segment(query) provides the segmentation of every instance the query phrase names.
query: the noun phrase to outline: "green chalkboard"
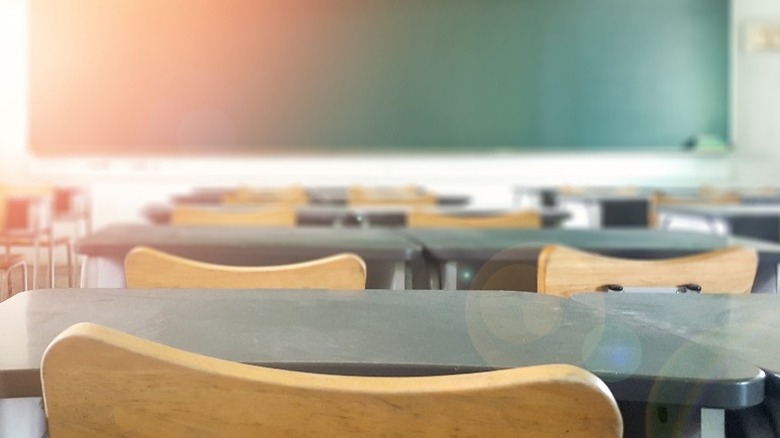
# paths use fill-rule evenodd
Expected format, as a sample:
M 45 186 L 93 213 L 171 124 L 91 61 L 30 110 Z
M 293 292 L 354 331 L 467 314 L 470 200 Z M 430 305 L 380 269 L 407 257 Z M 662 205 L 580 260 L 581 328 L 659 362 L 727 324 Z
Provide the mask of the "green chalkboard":
M 203 153 L 232 154 L 413 151 L 680 150 L 686 141 L 699 134 L 725 141 L 729 138 L 729 0 L 116 0 L 30 0 L 30 148 L 36 154 L 174 155 Z

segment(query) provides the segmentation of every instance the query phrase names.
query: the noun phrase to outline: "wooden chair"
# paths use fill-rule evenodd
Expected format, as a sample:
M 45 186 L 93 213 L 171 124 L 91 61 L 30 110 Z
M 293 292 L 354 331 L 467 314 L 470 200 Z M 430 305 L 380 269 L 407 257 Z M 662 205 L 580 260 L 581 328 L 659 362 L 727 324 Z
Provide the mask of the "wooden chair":
M 68 280 L 68 286 L 73 286 L 73 265 L 72 260 L 73 254 L 71 240 L 68 236 L 55 236 L 52 221 L 52 188 L 47 186 L 0 186 L 0 203 L 3 207 L 2 222 L 0 222 L 0 246 L 4 246 L 7 257 L 10 249 L 16 247 L 25 247 L 33 249 L 32 289 L 38 288 L 40 261 L 40 250 L 46 248 L 48 253 L 48 269 L 49 287 L 55 287 L 55 247 L 60 246 L 65 247 L 67 258 Z
M 655 207 L 659 206 L 688 205 L 735 205 L 741 202 L 742 197 L 739 193 L 731 191 L 722 191 L 715 189 L 710 186 L 703 186 L 699 188 L 697 195 L 689 196 L 682 196 L 658 192 L 654 194 L 651 200 Z M 671 226 L 669 217 L 662 221 L 659 217 L 656 208 L 653 209 L 652 223 L 657 226 L 663 229 L 667 229 Z
M 12 284 L 12 279 L 11 274 L 15 269 L 19 269 L 21 273 L 21 279 L 23 286 L 23 290 L 28 290 L 28 279 L 26 262 L 23 255 L 10 253 L 7 252 L 0 256 L 0 282 L 3 284 L 0 287 L 0 302 L 14 295 Z
M 352 186 L 348 188 L 347 200 L 349 206 L 435 206 L 439 200 L 435 195 L 421 191 L 417 186 L 403 186 L 395 188 L 387 187 L 370 188 L 359 186 Z
M 0 303 L 6 299 L 10 298 L 13 294 L 11 275 L 14 269 L 21 269 L 22 275 L 22 279 L 24 290 L 28 290 L 27 268 L 24 256 L 17 254 L 11 253 L 8 245 L 6 245 L 4 254 L 0 258 L 0 278 L 2 278 L 2 285 L 0 291 Z M 0 230 L 6 229 L 7 206 L 5 197 L 0 191 Z
M 355 254 L 345 253 L 306 262 L 285 265 L 254 267 L 220 265 L 201 262 L 173 255 L 147 247 L 135 247 L 127 254 L 124 263 L 127 288 L 268 288 L 327 289 L 357 290 L 365 288 L 366 276 L 366 267 L 364 261 Z
M 222 204 L 245 205 L 261 205 L 268 204 L 285 205 L 289 207 L 308 204 L 309 200 L 308 194 L 304 188 L 299 186 L 276 189 L 262 189 L 243 187 L 224 193 L 221 198 Z
M 541 251 L 538 262 L 537 291 L 541 293 L 563 296 L 568 296 L 576 292 L 606 291 L 608 285 L 619 285 L 625 287 L 650 287 L 673 288 L 685 285 L 698 285 L 701 289 L 701 293 L 730 293 L 743 294 L 751 291 L 757 268 L 757 255 L 755 251 L 740 247 L 730 247 L 690 256 L 659 260 L 633 260 L 603 256 L 557 245 L 548 245 Z
M 605 384 L 591 373 L 571 365 L 545 365 L 468 374 L 418 377 L 360 377 L 305 373 L 236 363 L 183 351 L 94 324 L 80 323 L 65 330 L 46 349 L 42 363 L 42 388 L 50 438 L 97 436 L 181 436 L 272 437 L 285 436 L 382 437 L 386 436 L 427 437 L 608 437 L 622 437 L 622 418 L 615 401 Z
M 296 211 L 290 206 L 241 210 L 227 210 L 184 205 L 175 205 L 171 213 L 171 224 L 176 225 L 228 226 L 258 226 L 291 227 L 296 226 Z
M 725 194 L 714 196 L 707 196 L 703 197 L 695 196 L 680 196 L 660 194 L 655 196 L 655 202 L 659 205 L 678 205 L 682 204 L 689 205 L 731 205 L 740 203 L 741 196 L 734 194 Z
M 410 228 L 539 228 L 541 225 L 541 218 L 538 212 L 532 211 L 521 211 L 485 216 L 461 216 L 426 210 L 412 210 L 407 213 L 407 226 Z

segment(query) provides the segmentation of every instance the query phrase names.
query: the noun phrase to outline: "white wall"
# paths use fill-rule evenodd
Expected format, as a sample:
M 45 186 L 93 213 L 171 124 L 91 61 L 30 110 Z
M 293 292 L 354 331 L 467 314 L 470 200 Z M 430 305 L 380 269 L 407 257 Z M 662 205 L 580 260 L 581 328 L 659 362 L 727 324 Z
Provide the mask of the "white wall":
M 780 162 L 780 51 L 768 52 L 750 52 L 746 46 L 746 32 L 750 25 L 767 24 L 780 27 L 780 0 L 734 0 L 732 5 L 733 11 L 733 36 L 734 53 L 733 60 L 736 90 L 734 98 L 736 134 L 738 158 L 735 163 L 735 175 L 738 180 L 751 183 L 780 183 L 780 172 L 777 167 Z
M 742 29 L 751 22 L 780 23 L 780 0 L 734 0 L 732 25 L 734 37 L 733 75 L 734 79 L 733 115 L 736 152 L 729 154 L 542 154 L 423 156 L 408 158 L 397 156 L 293 158 L 165 160 L 87 158 L 66 160 L 39 160 L 26 153 L 26 0 L 1 0 L 0 5 L 0 119 L 0 181 L 23 182 L 54 182 L 60 184 L 85 184 L 95 187 L 96 224 L 124 218 L 138 220 L 138 207 L 148 200 L 165 200 L 170 193 L 183 191 L 190 185 L 209 186 L 241 183 L 259 185 L 298 183 L 313 184 L 345 184 L 355 182 L 383 184 L 413 182 L 452 192 L 467 192 L 478 196 L 484 204 L 497 205 L 509 202 L 511 186 L 518 184 L 540 185 L 559 184 L 649 184 L 672 185 L 691 184 L 780 183 L 774 168 L 780 153 L 780 53 L 748 53 L 741 48 Z

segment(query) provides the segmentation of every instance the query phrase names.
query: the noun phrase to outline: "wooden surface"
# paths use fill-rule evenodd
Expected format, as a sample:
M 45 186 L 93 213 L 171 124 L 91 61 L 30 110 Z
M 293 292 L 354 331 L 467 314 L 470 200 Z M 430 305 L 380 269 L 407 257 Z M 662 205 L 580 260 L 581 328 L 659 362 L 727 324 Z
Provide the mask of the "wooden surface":
M 667 287 L 674 288 L 687 284 L 695 284 L 701 286 L 701 293 L 750 293 L 758 264 L 758 257 L 754 250 L 738 247 L 730 247 L 690 256 L 661 260 L 634 260 L 602 256 L 559 245 L 547 245 L 540 254 L 538 263 L 537 288 L 538 293 L 567 296 L 577 292 L 606 291 L 606 285 L 620 285 L 624 287 Z
M 523 435 L 539 437 L 622 437 L 622 421 L 616 403 L 605 384 L 589 372 L 569 365 L 551 365 L 447 376 L 411 377 L 363 377 L 322 375 L 244 365 L 182 351 L 97 325 L 84 323 L 72 326 L 55 339 L 45 353 L 42 367 L 43 391 L 51 438 L 94 436 L 310 436 L 415 436 L 420 437 L 517 436 L 521 430 Z
M 365 288 L 366 278 L 366 265 L 359 256 L 352 254 L 339 254 L 328 257 L 295 264 L 255 267 L 245 267 L 211 264 L 176 256 L 147 247 L 136 247 L 128 253 L 125 259 L 125 272 L 127 287 L 132 288 L 242 288 L 262 289 L 269 288 L 304 289 L 331 289 L 356 290 Z
M 512 212 L 487 216 L 475 216 L 467 217 L 433 211 L 412 209 L 407 214 L 407 226 L 411 228 L 540 228 L 541 224 L 541 218 L 539 213 L 534 211 L 524 211 Z
M 386 187 L 367 187 L 353 186 L 348 188 L 347 193 L 347 205 L 354 206 L 382 205 L 395 206 L 432 206 L 437 204 L 437 195 L 423 192 L 418 186 Z
M 294 227 L 296 223 L 296 212 L 291 206 L 275 206 L 267 208 L 260 207 L 249 210 L 233 211 L 212 209 L 195 206 L 175 205 L 171 213 L 171 225 L 194 225 L 259 226 Z
M 269 188 L 265 189 L 245 187 L 240 187 L 236 189 L 228 190 L 221 194 L 220 200 L 222 204 L 255 205 L 275 204 L 284 205 L 290 207 L 298 205 L 306 205 L 309 201 L 306 190 L 302 187 L 294 186 L 292 187 L 273 189 Z

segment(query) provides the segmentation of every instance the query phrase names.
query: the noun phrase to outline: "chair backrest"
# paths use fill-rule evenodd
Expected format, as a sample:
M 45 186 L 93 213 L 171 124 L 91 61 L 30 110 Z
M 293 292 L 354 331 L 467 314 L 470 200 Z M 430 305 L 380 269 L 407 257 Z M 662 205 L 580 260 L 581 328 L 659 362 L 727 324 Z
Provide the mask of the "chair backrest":
M 730 191 L 723 191 L 717 190 L 711 187 L 704 186 L 699 189 L 698 194 L 694 195 L 684 196 L 665 193 L 661 191 L 655 194 L 655 201 L 660 205 L 690 204 L 709 205 L 724 205 L 737 204 L 741 202 L 741 196 L 738 192 Z
M 291 206 L 304 205 L 308 204 L 309 200 L 308 194 L 304 188 L 299 186 L 292 186 L 292 187 L 273 189 L 262 189 L 243 187 L 233 190 L 225 192 L 221 198 L 222 204 L 255 205 L 275 204 Z
M 356 254 L 344 253 L 318 259 L 294 264 L 254 267 L 221 265 L 201 262 L 173 255 L 147 247 L 135 247 L 126 255 L 124 264 L 127 288 L 248 288 L 327 289 L 355 290 L 364 289 L 366 280 L 366 267 L 364 261 Z
M 49 433 L 52 438 L 95 436 L 227 436 L 231 437 L 286 436 L 378 437 L 383 436 L 428 437 L 482 436 L 489 437 L 622 437 L 622 419 L 615 401 L 605 384 L 591 373 L 570 365 L 545 365 L 468 374 L 419 377 L 359 377 L 304 373 L 236 363 L 183 351 L 90 323 L 80 323 L 65 330 L 48 346 L 42 361 L 42 383 Z
M 175 205 L 171 213 L 171 224 L 176 225 L 231 226 L 258 226 L 291 227 L 296 226 L 296 211 L 290 206 L 278 206 L 267 208 L 258 207 L 257 209 L 242 209 L 238 210 L 207 208 L 188 205 Z
M 348 187 L 347 199 L 349 206 L 369 206 L 374 205 L 383 206 L 433 206 L 437 204 L 438 200 L 434 194 L 426 193 L 416 186 L 386 187 L 369 188 L 358 186 Z
M 51 227 L 52 216 L 51 199 L 50 193 L 41 188 L 6 188 L 0 187 L 0 233 L 6 233 L 18 237 L 31 237 L 40 236 L 43 232 Z
M 639 260 L 608 257 L 582 251 L 559 245 L 547 245 L 540 253 L 538 262 L 537 291 L 541 293 L 563 296 L 568 296 L 576 292 L 604 291 L 607 285 L 620 285 L 624 287 L 655 287 L 672 288 L 693 283 L 701 287 L 701 293 L 750 293 L 757 269 L 757 255 L 755 251 L 740 247 L 730 247 L 689 256 L 658 260 Z
M 426 210 L 412 210 L 407 213 L 407 226 L 411 228 L 539 228 L 541 225 L 541 219 L 539 213 L 535 211 L 521 211 L 491 215 L 481 216 L 462 216 Z

